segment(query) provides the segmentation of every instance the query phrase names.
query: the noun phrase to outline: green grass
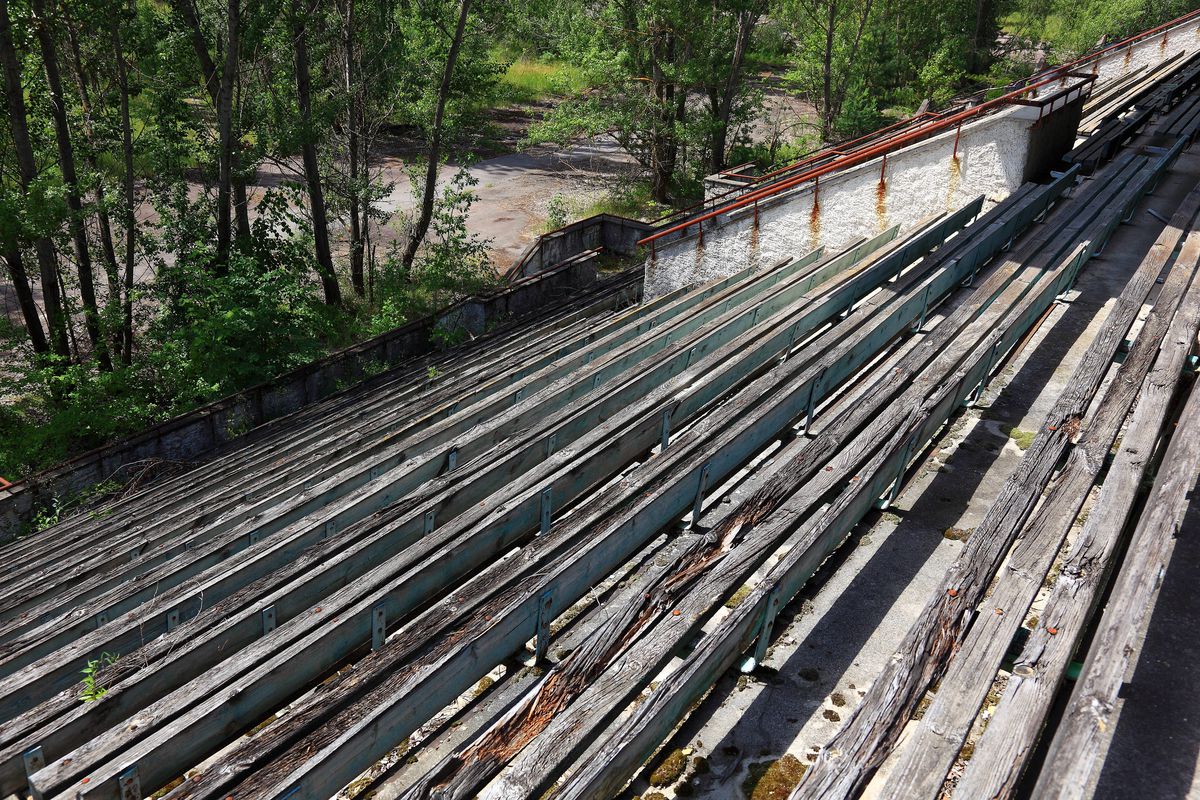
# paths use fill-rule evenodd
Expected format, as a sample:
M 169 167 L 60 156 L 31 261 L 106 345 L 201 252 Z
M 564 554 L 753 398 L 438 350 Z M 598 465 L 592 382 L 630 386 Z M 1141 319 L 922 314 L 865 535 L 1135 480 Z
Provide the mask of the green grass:
M 535 102 L 556 96 L 567 96 L 577 94 L 589 86 L 582 69 L 565 62 L 548 59 L 534 59 L 523 56 L 511 60 L 497 56 L 496 61 L 509 62 L 505 71 L 499 78 L 501 98 L 508 102 Z
M 656 218 L 670 211 L 670 207 L 656 202 L 652 197 L 648 183 L 641 182 L 630 185 L 621 186 L 610 191 L 606 195 L 583 208 L 576 219 L 581 219 L 600 214 L 608 214 L 646 221 Z

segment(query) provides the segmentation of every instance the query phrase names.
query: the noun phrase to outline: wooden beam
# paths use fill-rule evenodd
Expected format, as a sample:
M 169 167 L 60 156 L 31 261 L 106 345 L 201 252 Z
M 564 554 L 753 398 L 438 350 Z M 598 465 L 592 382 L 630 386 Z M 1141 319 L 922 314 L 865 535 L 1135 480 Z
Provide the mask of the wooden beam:
M 1200 234 L 1194 234 L 1173 266 L 1141 330 L 1096 407 L 1082 423 L 1082 431 L 1051 486 L 1049 495 L 1020 531 L 980 613 L 964 635 L 961 647 L 950 659 L 938 691 L 919 723 L 907 736 L 882 791 L 882 797 L 905 798 L 935 797 L 941 792 L 945 776 L 956 759 L 1003 660 L 1065 538 L 1089 494 L 1137 396 L 1192 280 L 1200 250 Z M 1118 301 L 1128 312 L 1115 311 L 1130 327 L 1200 206 L 1200 189 L 1191 194 L 1136 271 Z M 1200 303 L 1200 286 L 1193 297 Z
M 1016 472 L 1011 475 L 940 586 L 906 636 L 899 649 L 836 736 L 825 746 L 793 794 L 793 798 L 841 798 L 860 790 L 895 743 L 902 727 L 929 686 L 941 673 L 946 659 L 957 647 L 973 609 L 978 605 L 1016 534 L 1033 509 L 1097 389 L 1129 326 L 1125 318 L 1137 311 L 1145 297 L 1131 292 L 1108 319 L 1088 348 L 1066 388 L 1045 419 Z M 1079 231 L 1071 240 L 1088 242 L 1088 254 L 1099 247 L 1173 159 L 1170 153 L 1142 168 L 1120 193 L 1100 204 L 1098 221 L 1086 231 Z
M 1015 790 L 1069 666 L 1108 577 L 1114 569 L 1113 558 L 1135 506 L 1135 502 L 1166 420 L 1200 327 L 1200 305 L 1194 296 L 1200 285 L 1194 278 L 1188 296 L 1180 307 L 1152 371 L 1142 385 L 1134 413 L 1082 531 L 1066 557 L 1044 609 L 1015 663 L 1003 695 L 956 789 L 966 797 L 1009 797 Z

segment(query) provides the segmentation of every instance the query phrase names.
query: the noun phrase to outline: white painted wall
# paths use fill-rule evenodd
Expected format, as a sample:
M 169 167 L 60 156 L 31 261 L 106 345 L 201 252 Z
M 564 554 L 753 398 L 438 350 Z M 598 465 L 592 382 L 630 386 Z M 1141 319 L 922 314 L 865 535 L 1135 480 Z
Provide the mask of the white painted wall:
M 1139 67 L 1152 67 L 1178 52 L 1192 53 L 1200 48 L 1200 19 L 1195 19 L 1166 30 L 1149 38 L 1118 49 L 1088 64 L 1082 66 L 1079 71 L 1097 74 L 1098 83 L 1118 78 Z
M 706 222 L 702 245 L 694 227 L 687 238 L 656 247 L 654 256 L 646 260 L 645 298 L 653 298 L 683 286 L 730 274 L 746 265 L 766 266 L 824 245 L 831 253 L 857 238 L 872 236 L 897 223 L 904 229 L 933 214 L 954 211 L 981 193 L 987 198 L 986 208 L 1008 196 L 1021 183 L 1035 109 L 1017 106 L 962 126 L 955 157 L 955 131 L 951 130 L 888 155 L 885 169 L 882 157 L 823 179 L 818 189 L 810 183 L 760 204 L 756 229 L 753 208 L 745 208 Z M 814 214 L 814 194 L 818 205 Z

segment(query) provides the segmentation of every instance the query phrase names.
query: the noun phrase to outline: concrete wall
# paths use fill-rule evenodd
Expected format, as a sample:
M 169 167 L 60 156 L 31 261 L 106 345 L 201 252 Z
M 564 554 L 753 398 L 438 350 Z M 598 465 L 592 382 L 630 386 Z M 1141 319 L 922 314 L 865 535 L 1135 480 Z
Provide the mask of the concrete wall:
M 0 491 L 0 543 L 18 533 L 30 519 L 39 502 L 53 496 L 70 497 L 118 474 L 126 464 L 149 459 L 182 462 L 199 460 L 221 446 L 245 436 L 252 436 L 254 428 L 361 382 L 381 364 L 392 366 L 435 349 L 430 335 L 436 330 L 467 329 L 474 337 L 507 326 L 534 313 L 557 307 L 599 285 L 594 260 L 585 259 L 567 263 L 490 295 L 468 298 L 426 318 L 416 321 L 340 351 L 267 382 L 209 404 L 151 428 L 129 439 L 92 451 Z M 633 303 L 640 295 L 640 280 L 624 274 L 608 280 L 627 283 L 628 289 L 613 299 L 615 303 Z M 388 377 L 380 374 L 367 382 L 381 382 Z
M 1165 59 L 1179 52 L 1191 53 L 1200 48 L 1200 19 L 1193 19 L 1125 47 L 1119 48 L 1078 68 L 1078 71 L 1096 74 L 1100 82 L 1120 77 L 1139 67 L 1153 67 Z
M 685 237 L 664 244 L 660 241 L 646 261 L 645 297 L 656 297 L 683 286 L 726 275 L 745 265 L 769 264 L 823 245 L 829 250 L 840 249 L 856 238 L 872 236 L 892 225 L 906 227 L 933 214 L 955 211 L 976 195 L 984 194 L 990 205 L 1000 201 L 1030 176 L 1028 158 L 1032 141 L 1052 133 L 1063 153 L 1068 146 L 1058 127 L 1077 124 L 1079 97 L 1065 97 L 1041 120 L 1037 107 L 1012 107 L 963 126 L 956 150 L 954 129 L 887 155 L 886 166 L 881 158 L 826 177 L 761 202 L 756 215 L 753 208 L 743 208 L 704 223 L 703 239 L 692 226 Z M 1056 123 L 1057 114 L 1072 114 L 1073 120 Z
M 510 275 L 514 277 L 527 277 L 538 274 L 587 251 L 603 247 L 606 251 L 622 255 L 634 255 L 638 241 L 654 229 L 648 224 L 635 220 L 607 214 L 600 214 L 576 222 L 542 236 L 527 249 Z

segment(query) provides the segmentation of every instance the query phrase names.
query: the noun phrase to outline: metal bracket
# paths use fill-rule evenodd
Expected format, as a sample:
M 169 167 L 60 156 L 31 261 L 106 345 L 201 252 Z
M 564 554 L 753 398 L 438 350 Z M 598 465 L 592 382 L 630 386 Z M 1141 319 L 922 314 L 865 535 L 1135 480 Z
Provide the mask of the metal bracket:
M 448 451 L 447 460 L 447 471 L 450 472 L 456 468 L 458 463 L 458 447 L 453 447 Z
M 336 520 L 328 520 L 325 524 L 323 538 L 328 538 L 332 536 L 336 533 L 338 528 Z
M 121 800 L 142 800 L 142 795 L 140 787 L 140 780 L 136 762 L 119 775 L 119 788 Z
M 548 590 L 540 596 L 539 601 L 535 635 L 535 661 L 542 661 L 547 651 L 550 637 L 550 628 L 553 615 L 553 594 Z
M 42 746 L 38 745 L 26 751 L 23 755 L 24 766 L 27 777 L 31 777 L 35 773 L 45 767 L 45 759 Z
M 1165 224 L 1169 224 L 1170 220 L 1163 215 L 1158 212 L 1155 209 L 1147 207 L 1146 212 L 1152 216 L 1156 219 Z
M 180 623 L 180 613 L 178 609 L 173 609 L 166 614 L 166 628 L 168 632 L 174 630 Z
M 262 536 L 261 531 L 257 530 L 248 533 L 248 543 L 250 547 L 256 544 L 260 541 Z
M 379 478 L 383 471 L 382 466 L 378 465 L 374 465 L 369 471 L 369 480 L 373 481 Z
M 423 533 L 428 534 L 433 531 L 435 518 L 435 509 L 428 509 L 423 516 Z
M 276 629 L 276 612 L 274 604 L 265 608 L 261 613 L 263 632 L 264 637 Z
M 522 389 L 518 389 L 514 395 L 514 404 L 520 402 L 524 397 L 524 388 L 520 388 Z
M 372 608 L 371 619 L 372 643 L 372 650 L 377 650 L 381 648 L 386 640 L 386 609 L 382 604 Z
M 785 361 L 789 358 L 794 347 L 800 324 L 798 321 L 790 331 L 788 344 L 784 351 L 783 357 L 780 361 Z
M 661 450 L 664 451 L 668 448 L 670 437 L 671 408 L 664 408 L 661 414 Z
M 592 388 L 593 392 L 599 385 L 601 380 L 601 375 L 597 372 L 593 377 L 592 384 Z
M 541 490 L 540 497 L 540 534 L 545 534 L 550 530 L 552 521 L 552 486 L 547 486 Z
M 97 628 L 101 627 L 105 625 L 109 622 L 109 617 L 107 611 L 103 612 L 99 612 L 96 616 Z
M 765 659 L 774 623 L 780 607 L 780 588 L 776 585 L 768 594 L 766 607 L 760 624 L 753 656 L 757 664 L 761 664 Z
M 898 497 L 909 460 L 916 445 L 916 433 L 909 440 L 905 446 L 902 455 L 901 461 L 898 467 L 896 476 L 889 488 L 886 496 L 879 506 L 882 510 L 891 506 Z
M 804 417 L 801 430 L 802 433 L 807 433 L 811 428 L 816 406 L 819 398 L 817 392 L 819 387 L 823 382 L 825 374 L 823 369 L 811 383 L 804 411 Z
M 914 323 L 911 329 L 913 333 L 919 333 L 926 323 L 929 304 L 929 298 L 932 286 L 927 286 L 922 298 L 922 308 L 919 317 Z
M 702 508 L 705 492 L 707 491 L 711 468 L 711 462 L 706 462 L 702 467 L 700 471 L 698 485 L 695 497 L 692 514 L 692 523 L 693 527 L 697 527 L 702 513 Z
M 1001 345 L 1001 339 L 997 339 L 990 351 L 985 367 L 984 371 L 979 383 L 969 395 L 965 404 L 970 407 L 977 403 L 982 395 L 990 383 L 990 375 L 999 354 L 999 349 Z
M 546 458 L 548 458 L 552 455 L 556 448 L 557 433 L 551 433 L 546 440 Z

